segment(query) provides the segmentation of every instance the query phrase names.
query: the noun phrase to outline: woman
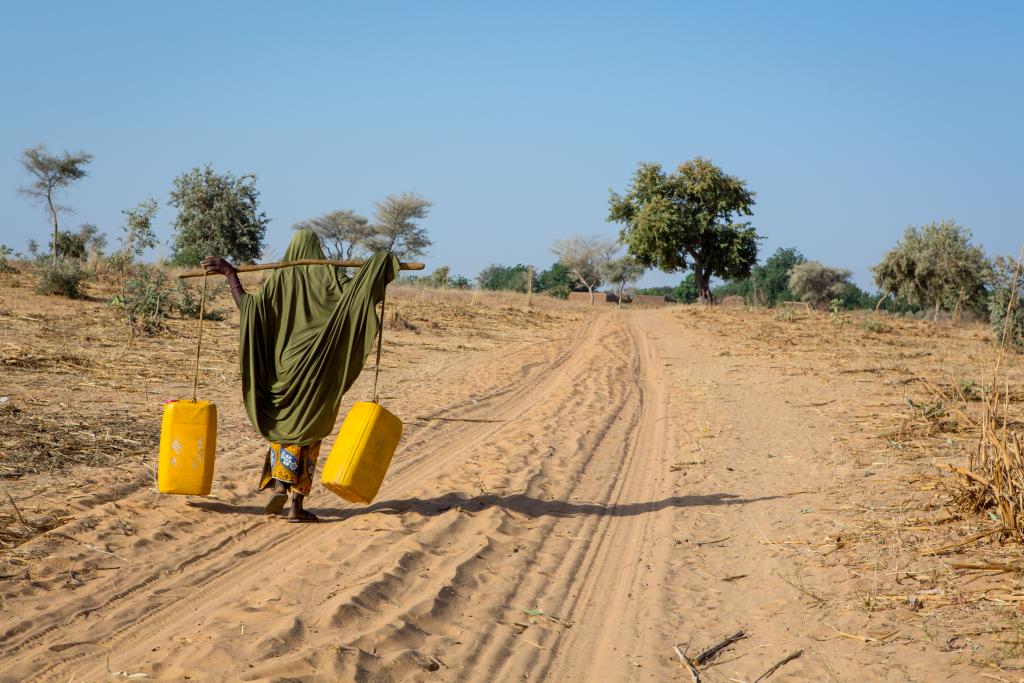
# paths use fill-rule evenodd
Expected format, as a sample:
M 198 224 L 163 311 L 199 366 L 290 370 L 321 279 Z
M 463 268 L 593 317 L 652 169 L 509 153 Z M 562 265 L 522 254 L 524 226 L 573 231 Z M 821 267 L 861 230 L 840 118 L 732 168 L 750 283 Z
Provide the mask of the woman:
M 246 294 L 231 263 L 221 257 L 208 257 L 201 263 L 207 272 L 225 274 L 240 312 L 240 362 L 244 403 L 251 423 L 269 443 L 259 488 L 272 490 L 265 509 L 268 514 L 281 513 L 291 492 L 292 502 L 286 518 L 292 522 L 316 522 L 318 517 L 303 508 L 304 498 L 309 495 L 322 439 L 332 432 L 343 394 L 359 375 L 379 327 L 374 307 L 383 299 L 385 287 L 398 273 L 398 259 L 386 252 L 377 252 L 349 279 L 342 270 L 330 265 L 297 265 L 275 269 L 257 292 Z M 316 234 L 308 230 L 297 230 L 283 258 L 284 262 L 325 258 Z

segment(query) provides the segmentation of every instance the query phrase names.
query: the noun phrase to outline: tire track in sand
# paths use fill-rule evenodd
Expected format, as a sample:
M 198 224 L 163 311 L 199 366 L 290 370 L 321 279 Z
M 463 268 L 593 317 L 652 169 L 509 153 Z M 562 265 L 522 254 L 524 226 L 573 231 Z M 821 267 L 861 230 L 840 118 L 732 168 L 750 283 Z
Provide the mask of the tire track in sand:
M 35 659 L 42 654 L 48 662 L 33 672 L 43 679 L 96 654 L 69 648 L 62 657 L 45 650 L 47 637 L 60 628 L 65 639 L 74 640 L 70 632 L 81 626 L 87 629 L 92 640 L 120 648 L 145 639 L 148 631 L 140 626 L 166 611 L 181 612 L 232 586 L 238 577 L 286 565 L 292 556 L 285 554 L 268 559 L 266 552 L 294 533 L 292 528 L 262 528 L 274 523 L 260 519 L 246 523 L 236 523 L 194 543 L 192 553 L 179 560 L 167 562 L 107 598 L 86 595 L 77 603 L 85 607 L 69 614 L 38 615 L 27 624 L 9 628 L 5 634 L 3 655 L 13 664 L 20 659 Z M 459 459 L 461 451 L 488 438 L 498 427 L 467 422 L 425 427 L 417 430 L 403 451 L 416 453 L 416 457 L 397 459 L 389 491 L 399 492 L 449 461 Z M 578 342 L 544 369 L 546 376 L 538 386 L 512 385 L 497 390 L 488 397 L 479 397 L 470 405 L 449 407 L 446 414 L 471 415 L 515 415 L 539 400 L 545 389 L 579 353 L 578 349 L 586 348 L 595 328 L 592 322 L 581 331 Z M 333 534 L 328 524 L 311 529 L 303 546 L 316 543 Z M 191 594 L 185 599 L 162 601 L 158 596 L 172 594 L 181 587 Z M 123 624 L 104 637 L 96 638 L 110 621 Z M 239 546 L 230 563 L 223 563 L 224 549 Z M 77 623 L 88 620 L 93 614 L 104 620 L 95 627 Z M 438 433 L 447 438 L 428 447 L 430 437 Z M 163 576 L 168 571 L 180 572 L 192 564 L 188 572 L 180 576 Z M 459 449 L 452 446 L 452 439 L 467 444 Z M 243 445 L 234 450 L 241 452 L 248 449 Z M 168 625 L 166 620 L 159 625 L 162 630 Z M 263 534 L 251 534 L 258 528 Z

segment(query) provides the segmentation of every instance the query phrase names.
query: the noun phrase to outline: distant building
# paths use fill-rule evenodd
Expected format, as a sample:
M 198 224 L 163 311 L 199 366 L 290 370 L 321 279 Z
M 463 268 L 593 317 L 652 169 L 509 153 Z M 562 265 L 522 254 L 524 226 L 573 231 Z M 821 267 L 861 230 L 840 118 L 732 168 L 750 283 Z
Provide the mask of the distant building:
M 676 301 L 673 297 L 658 295 L 642 295 L 638 294 L 633 297 L 632 302 L 632 307 L 660 307 L 676 303 Z
M 594 304 L 612 303 L 617 304 L 619 300 L 616 294 L 605 292 L 594 292 Z M 589 304 L 591 300 L 591 296 L 589 292 L 585 291 L 574 291 L 569 294 L 569 301 Z M 623 296 L 624 303 L 629 301 L 628 297 Z

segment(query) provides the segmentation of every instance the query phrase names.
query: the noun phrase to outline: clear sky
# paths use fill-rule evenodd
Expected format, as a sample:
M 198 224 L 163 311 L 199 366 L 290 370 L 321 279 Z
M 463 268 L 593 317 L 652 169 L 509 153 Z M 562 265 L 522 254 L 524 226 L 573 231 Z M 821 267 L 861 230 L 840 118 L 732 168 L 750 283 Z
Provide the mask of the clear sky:
M 93 153 L 90 175 L 67 194 L 70 226 L 92 221 L 114 240 L 121 224 L 121 211 L 151 195 L 160 200 L 159 233 L 169 239 L 173 209 L 165 205 L 173 177 L 208 161 L 217 171 L 255 172 L 269 224 L 271 255 L 282 253 L 294 222 L 342 207 L 372 215 L 374 199 L 403 190 L 415 190 L 436 203 L 426 225 L 436 244 L 426 261 L 472 277 L 489 263 L 550 265 L 550 242 L 576 233 L 614 236 L 619 228 L 606 222 L 608 189 L 623 190 L 638 161 L 657 161 L 669 167 L 700 154 L 745 180 L 758 195 L 753 222 L 763 236 L 762 259 L 780 246 L 797 246 L 807 257 L 852 269 L 861 285 L 871 285 L 869 269 L 907 226 L 949 217 L 968 227 L 989 253 L 1017 253 L 1024 236 L 1018 205 L 1024 193 L 1024 2 L 872 2 L 288 3 L 238 2 L 5 2 L 0 8 L 0 241 L 21 250 L 30 236 L 46 245 L 46 215 L 15 192 L 27 179 L 17 160 L 22 150 L 36 143 Z M 682 276 L 651 273 L 644 284 L 676 283 Z

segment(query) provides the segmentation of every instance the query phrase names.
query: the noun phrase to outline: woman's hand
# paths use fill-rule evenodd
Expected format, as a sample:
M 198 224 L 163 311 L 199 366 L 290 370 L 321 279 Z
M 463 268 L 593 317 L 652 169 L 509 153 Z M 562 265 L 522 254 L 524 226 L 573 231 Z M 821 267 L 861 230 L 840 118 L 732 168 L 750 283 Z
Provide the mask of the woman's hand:
M 201 266 L 205 269 L 207 273 L 220 273 L 226 276 L 235 272 L 235 268 L 230 262 L 223 258 L 210 256 L 206 258 L 201 262 Z

